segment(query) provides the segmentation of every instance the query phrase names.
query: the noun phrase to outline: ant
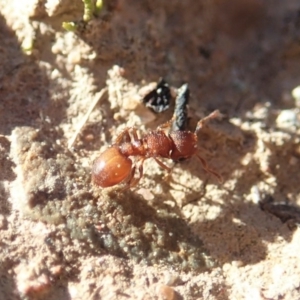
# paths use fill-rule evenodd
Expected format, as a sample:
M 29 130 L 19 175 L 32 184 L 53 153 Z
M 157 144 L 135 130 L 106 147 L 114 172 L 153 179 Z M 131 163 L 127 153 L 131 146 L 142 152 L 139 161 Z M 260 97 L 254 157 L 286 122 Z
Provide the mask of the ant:
M 115 143 L 101 154 L 94 162 L 92 169 L 92 179 L 95 184 L 103 188 L 110 187 L 125 182 L 129 188 L 136 186 L 143 175 L 143 164 L 146 159 L 152 158 L 164 169 L 170 174 L 171 169 L 157 158 L 167 158 L 171 159 L 175 162 L 184 160 L 196 156 L 200 161 L 204 170 L 218 178 L 221 183 L 223 178 L 216 172 L 209 168 L 204 158 L 199 155 L 197 142 L 198 142 L 197 134 L 206 122 L 210 120 L 221 116 L 220 112 L 216 110 L 209 115 L 198 122 L 195 132 L 185 130 L 183 131 L 178 130 L 167 133 L 162 129 L 170 127 L 172 120 L 157 128 L 158 129 L 146 134 L 139 140 L 136 128 L 127 128 L 117 136 Z M 129 156 L 137 156 L 137 161 L 135 166 Z M 139 176 L 135 178 L 135 172 L 138 165 Z M 130 131 L 133 138 L 130 135 Z

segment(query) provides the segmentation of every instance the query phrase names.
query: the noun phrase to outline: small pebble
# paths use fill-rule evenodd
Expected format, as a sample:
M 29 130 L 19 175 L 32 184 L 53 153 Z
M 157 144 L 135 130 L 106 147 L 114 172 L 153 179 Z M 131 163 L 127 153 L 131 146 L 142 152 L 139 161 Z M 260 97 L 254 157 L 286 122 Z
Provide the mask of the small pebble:
M 126 110 L 134 110 L 140 105 L 140 101 L 139 97 L 135 97 L 131 95 L 132 96 L 123 97 L 122 107 Z
M 297 86 L 297 87 L 293 89 L 291 93 L 293 98 L 297 101 L 300 101 L 300 86 Z
M 154 196 L 149 189 L 141 188 L 136 192 L 139 194 L 143 196 L 145 200 L 148 200 L 149 201 L 154 199 Z
M 164 300 L 175 300 L 176 298 L 176 293 L 173 288 L 166 285 L 159 285 L 157 288 L 157 294 L 159 298 L 159 299 Z
M 297 114 L 299 112 L 295 110 L 282 110 L 279 114 L 276 120 L 276 125 L 280 128 L 288 128 L 292 126 L 300 126 Z
M 171 272 L 166 272 L 165 275 L 165 284 L 168 286 L 173 286 L 178 280 L 179 279 L 177 274 L 169 273 Z M 170 236 L 173 233 L 169 233 Z

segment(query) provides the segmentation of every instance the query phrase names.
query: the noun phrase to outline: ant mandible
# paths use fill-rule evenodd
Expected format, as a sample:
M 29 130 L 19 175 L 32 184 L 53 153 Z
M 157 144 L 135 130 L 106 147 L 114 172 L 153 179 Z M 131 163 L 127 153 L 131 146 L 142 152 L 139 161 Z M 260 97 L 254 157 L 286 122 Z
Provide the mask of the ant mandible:
M 195 132 L 187 131 L 172 131 L 168 134 L 162 129 L 170 126 L 170 121 L 147 134 L 139 140 L 136 128 L 127 128 L 118 135 L 114 144 L 106 150 L 94 161 L 92 169 L 92 179 L 95 184 L 103 188 L 110 187 L 126 181 L 128 187 L 135 187 L 143 175 L 143 164 L 145 159 L 152 158 L 163 168 L 170 172 L 172 170 L 157 158 L 169 158 L 176 162 L 181 161 L 196 156 L 200 161 L 204 170 L 218 178 L 221 183 L 223 178 L 216 172 L 209 168 L 204 158 L 199 155 L 197 142 L 198 142 L 197 134 L 206 122 L 221 115 L 217 109 L 209 115 L 198 122 Z M 129 156 L 137 156 L 137 161 L 134 165 Z M 139 177 L 134 177 L 137 166 L 139 171 Z M 133 141 L 130 135 L 130 130 L 132 135 Z

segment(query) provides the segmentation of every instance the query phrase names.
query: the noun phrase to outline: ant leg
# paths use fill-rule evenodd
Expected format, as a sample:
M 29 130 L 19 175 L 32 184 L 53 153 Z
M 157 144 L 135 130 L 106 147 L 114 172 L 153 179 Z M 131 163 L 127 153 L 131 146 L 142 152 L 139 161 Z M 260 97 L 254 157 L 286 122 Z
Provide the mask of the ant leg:
M 159 160 L 158 159 L 154 157 L 154 159 L 160 166 L 161 167 L 166 170 L 168 171 L 169 174 L 172 170 L 171 168 L 167 166 Z
M 142 177 L 143 175 L 143 164 L 145 159 L 143 158 L 139 161 L 141 161 L 138 170 L 139 168 L 139 176 L 136 178 L 134 178 L 134 175 L 136 167 L 132 168 L 134 169 L 131 175 L 131 177 L 128 183 L 128 184 L 130 188 L 136 186 Z
M 195 134 L 196 134 L 203 128 L 204 124 L 211 120 L 212 119 L 219 118 L 223 115 L 218 111 L 220 110 L 216 110 L 214 111 L 210 114 L 202 119 L 197 123 L 197 128 L 196 126 Z
M 123 142 L 131 142 L 132 139 L 130 135 L 130 131 L 132 132 L 133 138 L 135 141 L 138 140 L 137 129 L 133 127 L 127 127 L 118 135 L 115 141 L 115 144 L 119 145 L 120 144 Z
M 223 181 L 223 179 L 221 175 L 208 167 L 207 162 L 198 154 L 196 154 L 196 156 L 200 161 L 203 169 L 207 172 L 215 176 L 219 181 L 221 184 Z
M 124 187 L 120 189 L 120 191 L 124 191 L 130 188 L 131 186 L 130 184 L 134 177 L 136 167 L 134 166 L 131 171 L 130 175 L 128 176 L 126 182 L 125 180 L 125 184 Z
M 123 142 L 130 142 L 131 140 L 131 138 L 129 132 L 130 128 L 125 128 L 117 137 L 115 141 L 115 145 L 116 143 L 117 145 Z
M 170 120 L 165 123 L 160 125 L 160 126 L 157 127 L 157 130 L 166 130 L 171 128 L 172 124 L 175 119 L 174 115 Z
M 167 166 L 159 160 L 158 159 L 154 157 L 155 161 L 159 164 L 159 166 L 166 170 L 167 170 L 167 174 L 164 176 L 164 180 L 168 180 L 170 178 L 171 174 L 172 168 L 171 168 Z
M 134 141 L 135 141 L 139 140 L 137 132 L 137 129 L 133 127 L 129 128 L 132 130 L 132 133 Z

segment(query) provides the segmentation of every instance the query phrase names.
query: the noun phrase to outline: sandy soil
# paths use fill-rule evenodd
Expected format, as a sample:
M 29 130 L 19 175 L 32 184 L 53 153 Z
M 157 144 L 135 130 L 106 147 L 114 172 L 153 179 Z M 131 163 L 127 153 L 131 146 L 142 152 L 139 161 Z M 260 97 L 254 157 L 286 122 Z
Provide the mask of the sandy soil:
M 98 17 L 85 24 L 79 23 L 78 32 L 66 32 L 61 22 L 81 20 L 83 13 L 83 3 L 79 1 L 0 0 L 0 229 L 0 299 L 276 299 L 300 299 L 300 232 L 299 228 L 300 136 L 300 96 L 294 90 L 300 83 L 300 1 L 225 0 L 204 1 L 108 1 Z M 156 81 L 162 76 L 175 88 L 188 81 L 191 92 L 189 122 L 192 131 L 199 119 L 218 108 L 225 117 L 212 121 L 199 134 L 199 145 L 210 166 L 223 175 L 224 184 L 204 172 L 197 160 L 193 159 L 174 165 L 171 181 L 164 180 L 165 172 L 150 159 L 145 162 L 143 179 L 135 189 L 120 191 L 119 187 L 102 190 L 91 184 L 90 172 L 93 160 L 112 143 L 117 134 L 127 126 L 138 126 L 140 135 L 171 119 L 173 104 L 167 112 L 156 115 L 141 104 L 141 89 Z M 97 103 L 81 130 L 80 126 L 92 103 Z

